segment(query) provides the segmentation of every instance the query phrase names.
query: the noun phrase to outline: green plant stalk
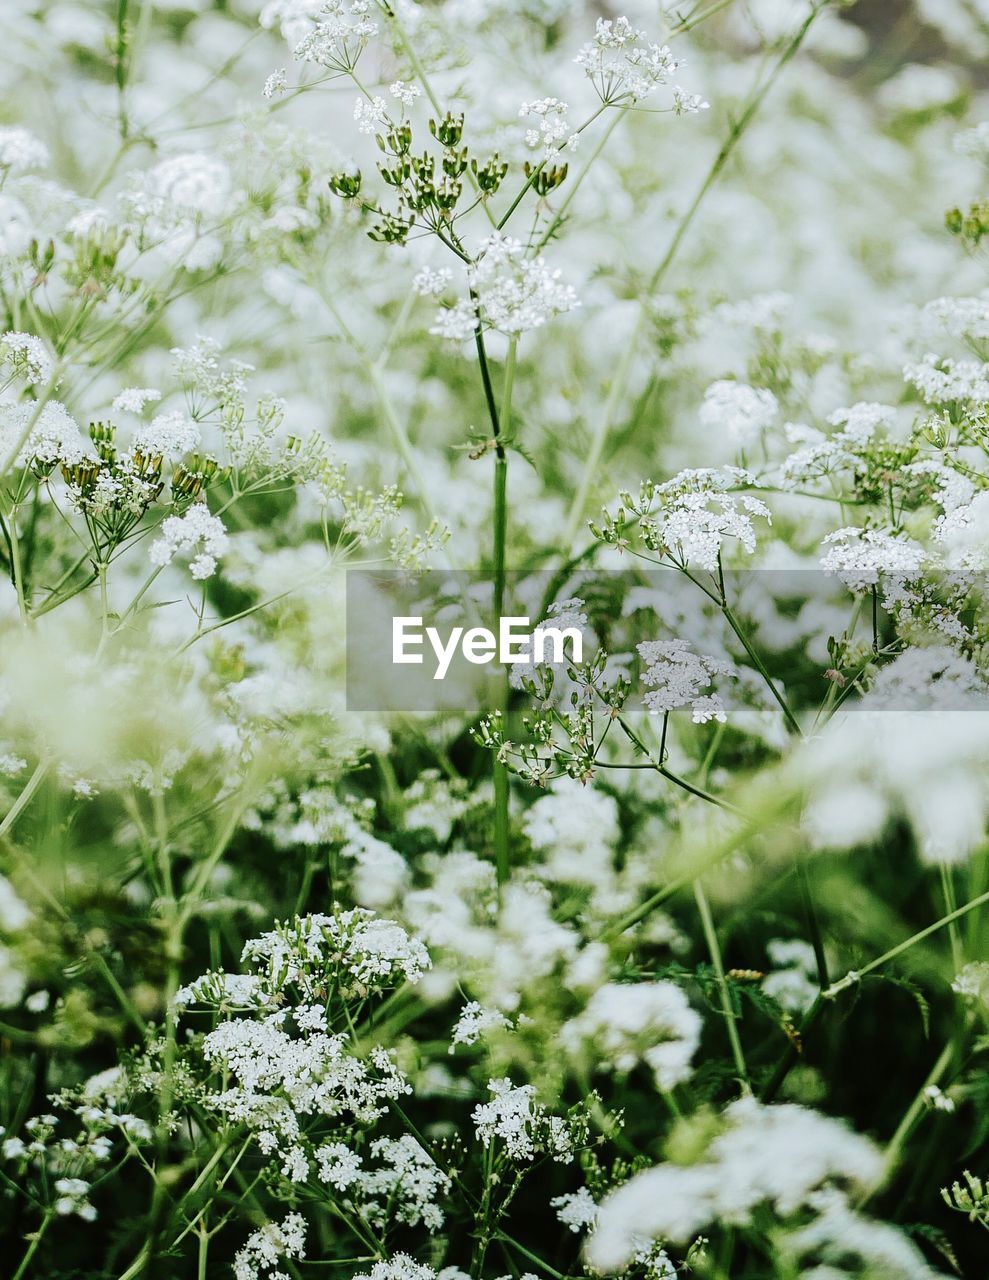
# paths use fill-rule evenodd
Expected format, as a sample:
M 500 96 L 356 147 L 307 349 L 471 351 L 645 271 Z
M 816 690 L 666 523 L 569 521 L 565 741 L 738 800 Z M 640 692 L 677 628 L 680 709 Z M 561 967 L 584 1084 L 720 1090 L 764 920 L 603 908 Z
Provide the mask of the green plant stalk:
M 735 1012 L 732 1006 L 731 997 L 724 968 L 723 959 L 708 901 L 699 877 L 693 884 L 693 890 L 707 947 L 718 985 L 721 1007 L 725 1022 L 732 1055 L 743 1093 L 752 1094 L 749 1075 L 738 1031 Z
M 45 778 L 51 763 L 47 758 L 42 757 L 19 795 L 0 823 L 0 838 L 6 836 L 21 813 L 26 807 Z
M 949 913 L 872 961 L 859 970 L 849 972 L 841 979 L 830 986 L 823 994 L 825 998 L 832 999 L 845 990 L 855 985 L 864 977 L 910 949 L 939 930 L 989 902 L 989 891 L 986 891 L 964 905 Z

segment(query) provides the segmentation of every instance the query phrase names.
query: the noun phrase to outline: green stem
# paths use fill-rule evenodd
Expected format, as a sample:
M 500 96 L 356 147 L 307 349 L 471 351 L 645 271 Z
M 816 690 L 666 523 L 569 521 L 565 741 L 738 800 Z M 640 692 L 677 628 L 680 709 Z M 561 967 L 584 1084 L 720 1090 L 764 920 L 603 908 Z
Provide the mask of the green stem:
M 12 1280 L 22 1280 L 51 1223 L 54 1215 L 49 1210 L 43 1218 L 38 1230 L 34 1233 L 17 1269 L 13 1274 Z
M 699 878 L 693 884 L 694 895 L 701 920 L 702 928 L 719 989 L 721 1008 L 725 1020 L 733 1060 L 744 1093 L 751 1094 L 751 1085 L 737 1026 L 737 1021 L 724 968 L 722 955 L 708 901 Z
M 16 820 L 32 798 L 44 779 L 50 766 L 50 761 L 42 756 L 25 786 L 0 823 L 0 839 L 8 834 Z
M 986 891 L 964 905 L 949 913 L 872 961 L 859 970 L 850 972 L 837 982 L 832 984 L 823 994 L 825 998 L 832 999 L 845 990 L 858 983 L 863 977 L 881 967 L 944 927 L 963 917 L 971 911 L 989 903 L 989 891 Z

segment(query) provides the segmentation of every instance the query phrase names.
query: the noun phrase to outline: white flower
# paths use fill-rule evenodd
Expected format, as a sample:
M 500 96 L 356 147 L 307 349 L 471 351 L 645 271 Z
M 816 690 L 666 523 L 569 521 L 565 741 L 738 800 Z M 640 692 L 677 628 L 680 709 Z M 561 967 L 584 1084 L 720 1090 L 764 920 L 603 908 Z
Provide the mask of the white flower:
M 417 98 L 421 96 L 422 90 L 418 85 L 400 80 L 396 80 L 389 87 L 389 93 L 407 108 L 411 108 Z
M 53 367 L 53 360 L 42 340 L 33 335 L 21 332 L 7 331 L 0 340 L 0 357 L 11 366 L 14 372 L 21 375 L 30 383 L 40 383 L 47 380 L 51 375 Z
M 915 386 L 928 404 L 937 404 L 952 401 L 969 401 L 984 402 L 989 401 L 989 363 L 939 357 L 929 352 L 921 362 L 905 365 L 903 372 L 905 380 Z
M 49 161 L 48 148 L 26 129 L 16 126 L 0 127 L 0 169 L 18 173 L 33 169 L 45 168 Z
M 520 118 L 535 117 L 535 124 L 525 130 L 525 143 L 531 150 L 540 150 L 544 159 L 551 159 L 563 150 L 574 151 L 579 144 L 579 134 L 571 131 L 567 118 L 568 104 L 556 98 L 550 97 L 522 104 L 519 113 Z
M 628 1074 L 641 1060 L 652 1070 L 657 1088 L 667 1093 L 690 1077 L 692 1058 L 699 1045 L 702 1021 L 679 986 L 669 981 L 635 983 L 607 983 L 596 991 L 582 1013 L 562 1026 L 560 1041 L 572 1054 L 592 1050 L 596 1061 L 604 1068 Z
M 383 98 L 376 96 L 368 102 L 361 98 L 356 101 L 353 114 L 359 130 L 362 134 L 369 135 L 375 134 L 379 128 L 388 124 L 387 106 Z
M 459 1044 L 472 1046 L 490 1030 L 510 1028 L 512 1024 L 499 1010 L 484 1009 L 478 1001 L 470 1001 L 462 1008 L 451 1037 L 450 1053 L 454 1052 L 454 1047 Z
M 771 523 L 771 513 L 762 501 L 746 494 L 736 495 L 727 492 L 729 487 L 754 483 L 753 477 L 746 471 L 736 468 L 712 469 L 704 468 L 683 471 L 669 481 L 650 489 L 648 510 L 640 522 L 640 529 L 649 548 L 673 555 L 687 565 L 695 565 L 713 572 L 717 570 L 724 540 L 728 538 L 736 540 L 747 554 L 755 552 L 756 536 L 752 518 L 759 517 Z M 651 503 L 658 499 L 658 510 L 653 511 Z
M 926 560 L 926 554 L 919 545 L 900 535 L 894 535 L 878 529 L 864 529 L 857 527 L 846 527 L 827 535 L 822 542 L 829 548 L 820 560 L 821 568 L 827 573 L 836 575 L 852 591 L 865 592 L 878 583 L 880 575 L 906 576 L 920 572 Z
M 761 433 L 775 422 L 778 411 L 778 403 L 775 396 L 768 390 L 754 388 L 745 383 L 720 379 L 707 388 L 699 414 L 701 425 L 710 429 L 724 430 L 740 448 L 745 448 L 757 441 Z
M 288 84 L 286 70 L 282 68 L 270 73 L 265 80 L 262 90 L 262 94 L 265 99 L 269 100 L 278 94 L 282 94 L 287 90 Z
M 583 68 L 603 103 L 637 102 L 653 94 L 659 87 L 670 84 L 680 64 L 673 56 L 669 47 L 646 41 L 645 32 L 634 28 L 625 16 L 612 20 L 598 18 L 593 40 L 584 44 L 574 61 Z M 694 95 L 684 95 L 681 90 L 679 112 L 689 109 Z M 699 100 L 694 109 L 701 109 Z
M 160 162 L 144 176 L 144 189 L 147 195 L 161 204 L 162 210 L 177 218 L 205 219 L 219 219 L 228 211 L 231 186 L 230 173 L 223 161 L 210 154 L 195 152 L 176 155 Z
M 228 537 L 221 519 L 211 515 L 206 504 L 194 503 L 183 516 L 170 516 L 161 525 L 161 536 L 150 546 L 149 555 L 152 563 L 158 566 L 168 565 L 178 553 L 191 555 L 190 569 L 194 579 L 201 580 L 209 577 L 216 571 L 218 558 L 227 549 Z
M 622 1270 L 650 1240 L 688 1242 L 709 1222 L 745 1226 L 759 1205 L 767 1204 L 783 1219 L 809 1204 L 818 1190 L 839 1181 L 863 1188 L 870 1186 L 882 1171 L 882 1157 L 870 1142 L 829 1117 L 793 1104 L 764 1106 L 750 1097 L 733 1102 L 724 1113 L 727 1128 L 712 1142 L 705 1158 L 686 1167 L 666 1163 L 638 1174 L 602 1201 L 598 1225 L 585 1250 L 593 1268 L 613 1273 Z
M 453 279 L 453 272 L 448 268 L 442 267 L 435 270 L 427 266 L 421 269 L 412 280 L 413 288 L 419 296 L 428 297 L 439 297 L 447 290 Z
M 152 388 L 125 388 L 114 399 L 111 407 L 114 412 L 126 412 L 140 414 L 148 403 L 156 402 L 161 400 L 162 394 L 159 390 Z
M 574 288 L 562 282 L 560 270 L 551 270 L 542 256 L 529 257 L 520 241 L 495 232 L 481 243 L 479 259 L 467 269 L 467 284 L 477 301 L 463 301 L 438 313 L 430 333 L 456 341 L 465 341 L 473 337 L 478 327 L 490 327 L 513 337 L 540 327 L 551 317 L 571 310 L 579 304 Z
M 341 1142 L 325 1143 L 314 1152 L 318 1170 L 319 1180 L 343 1192 L 357 1180 L 363 1163 L 361 1157 Z
M 725 723 L 727 716 L 721 696 L 710 692 L 714 676 L 736 677 L 738 672 L 732 662 L 693 653 L 685 640 L 676 639 L 667 642 L 649 641 L 640 643 L 636 648 L 646 667 L 642 677 L 643 683 L 652 688 L 643 697 L 650 714 L 665 714 L 679 707 L 691 706 L 693 723 L 705 723 L 713 719 Z
M 367 0 L 356 0 L 348 5 L 341 0 L 328 0 L 318 8 L 319 22 L 299 42 L 294 51 L 294 57 L 343 73 L 352 71 L 367 43 L 378 31 L 378 24 L 369 16 L 370 6 Z
M 584 1229 L 593 1229 L 597 1223 L 598 1213 L 597 1205 L 588 1189 L 582 1186 L 577 1192 L 562 1195 L 551 1200 L 550 1205 L 557 1209 L 557 1219 L 573 1232 L 578 1233 Z
M 275 1271 L 280 1258 L 305 1258 L 306 1224 L 304 1219 L 299 1213 L 289 1213 L 280 1224 L 268 1223 L 251 1235 L 234 1259 L 233 1269 L 235 1280 L 257 1280 L 266 1271 L 272 1280 L 277 1280 L 283 1273 Z
M 195 449 L 200 444 L 200 433 L 197 424 L 183 412 L 179 410 L 157 415 L 149 424 L 139 426 L 133 435 L 133 449 L 152 456 L 161 455 L 177 457 Z
M 26 466 L 36 463 L 49 468 L 61 464 L 72 466 L 95 455 L 91 442 L 83 436 L 78 425 L 59 401 L 50 401 L 44 405 L 27 439 L 20 449 L 16 460 L 19 465 Z M 30 421 L 36 415 L 36 406 L 28 401 L 15 404 L 0 405 L 0 462 L 7 458 L 22 438 Z

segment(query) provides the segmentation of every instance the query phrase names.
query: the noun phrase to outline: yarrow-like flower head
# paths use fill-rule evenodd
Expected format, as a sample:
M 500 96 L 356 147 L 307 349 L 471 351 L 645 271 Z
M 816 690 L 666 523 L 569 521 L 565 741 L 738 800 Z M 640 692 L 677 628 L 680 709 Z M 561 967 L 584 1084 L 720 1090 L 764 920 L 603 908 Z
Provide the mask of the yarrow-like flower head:
M 47 147 L 42 143 L 27 129 L 17 126 L 0 127 L 0 170 L 17 173 L 46 167 L 49 161 L 49 153 Z
M 181 516 L 170 516 L 161 525 L 161 535 L 149 548 L 149 557 L 154 565 L 162 567 L 168 564 L 180 553 L 190 555 L 190 570 L 193 578 L 199 580 L 209 578 L 216 570 L 219 556 L 225 552 L 228 542 L 226 530 L 219 517 L 212 516 L 204 503 L 195 503 Z
M 734 677 L 738 673 L 731 662 L 694 653 L 685 640 L 647 641 L 636 646 L 645 667 L 642 677 L 643 683 L 650 687 L 643 699 L 651 715 L 665 714 L 679 707 L 691 706 L 693 723 L 706 723 L 711 720 L 726 722 L 727 716 L 722 698 L 711 690 L 714 676 Z
M 575 60 L 584 70 L 602 101 L 609 104 L 634 103 L 652 95 L 661 86 L 669 85 L 680 65 L 668 47 L 647 41 L 645 32 L 633 27 L 625 16 L 613 20 L 598 18 L 594 38 L 582 47 Z M 696 95 L 687 93 L 677 86 L 673 90 L 673 108 L 678 114 L 691 113 L 707 108 L 708 104 Z
M 520 240 L 495 232 L 481 243 L 479 258 L 467 269 L 467 282 L 473 298 L 439 311 L 430 333 L 456 341 L 470 340 L 479 328 L 492 328 L 513 337 L 542 326 L 552 317 L 574 309 L 579 303 L 575 289 L 562 281 L 562 272 L 550 268 L 542 256 L 530 257 Z

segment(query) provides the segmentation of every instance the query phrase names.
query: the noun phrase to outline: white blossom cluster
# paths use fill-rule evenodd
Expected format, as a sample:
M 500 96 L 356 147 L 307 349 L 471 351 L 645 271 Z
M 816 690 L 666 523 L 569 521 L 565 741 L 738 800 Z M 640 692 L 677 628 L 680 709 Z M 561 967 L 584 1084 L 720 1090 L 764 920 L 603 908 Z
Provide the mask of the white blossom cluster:
M 440 337 L 459 342 L 470 340 L 481 329 L 490 328 L 514 337 L 541 327 L 554 316 L 573 310 L 579 304 L 575 289 L 563 281 L 561 269 L 551 269 L 542 255 L 530 256 L 522 242 L 495 231 L 481 243 L 477 258 L 467 269 L 467 283 L 471 297 L 439 311 L 430 332 Z M 433 292 L 433 280 L 429 278 L 429 292 Z
M 680 707 L 690 706 L 694 724 L 715 720 L 723 723 L 728 719 L 725 706 L 720 694 L 710 692 L 714 676 L 730 677 L 737 675 L 735 665 L 728 661 L 694 653 L 686 641 L 677 639 L 669 641 L 645 641 L 636 647 L 644 665 L 642 680 L 649 688 L 643 699 L 651 715 L 665 714 Z
M 228 544 L 228 535 L 221 519 L 211 514 L 204 503 L 193 503 L 182 516 L 168 516 L 162 524 L 160 537 L 150 546 L 149 555 L 152 564 L 161 567 L 168 565 L 178 555 L 190 556 L 190 573 L 195 580 L 210 578 L 216 571 L 219 559 L 224 553 Z M 175 424 L 169 423 L 164 428 L 166 435 L 174 434 Z M 180 430 L 184 420 L 179 421 Z

